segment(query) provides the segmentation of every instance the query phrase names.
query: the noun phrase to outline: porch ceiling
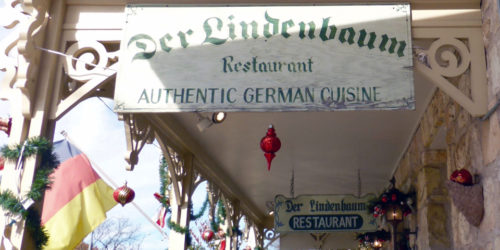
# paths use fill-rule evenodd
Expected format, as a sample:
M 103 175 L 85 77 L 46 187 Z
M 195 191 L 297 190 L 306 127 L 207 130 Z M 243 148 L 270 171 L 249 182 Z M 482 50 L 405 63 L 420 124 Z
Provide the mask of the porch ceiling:
M 166 142 L 181 152 L 190 152 L 195 155 L 197 167 L 208 179 L 217 183 L 225 193 L 240 200 L 245 210 L 253 213 L 252 217 L 263 220 L 268 211 L 266 201 L 272 201 L 277 194 L 290 195 L 290 181 L 292 169 L 295 169 L 295 195 L 306 194 L 358 194 L 358 168 L 361 173 L 361 193 L 378 193 L 385 187 L 416 129 L 418 122 L 434 91 L 436 88 L 415 71 L 414 78 L 416 111 L 349 111 L 327 112 L 283 112 L 277 113 L 255 112 L 231 112 L 222 124 L 215 125 L 201 132 L 197 129 L 198 115 L 194 113 L 147 114 L 147 118 Z M 480 0 L 411 0 L 412 8 L 412 28 L 432 26 L 436 24 L 447 26 L 477 26 L 481 24 L 481 15 L 477 7 Z M 77 13 L 94 13 L 96 8 L 87 8 L 88 4 L 98 6 L 98 13 L 107 12 L 121 14 L 126 3 L 165 3 L 161 0 L 112 0 L 103 2 L 102 0 L 67 0 L 69 14 L 64 27 L 68 29 L 66 39 L 75 40 L 78 33 L 99 40 L 104 40 L 93 29 L 103 29 L 106 34 L 114 34 L 105 39 L 115 41 L 123 37 L 120 31 L 123 22 L 120 18 L 104 30 L 101 22 L 94 23 L 92 18 L 88 20 Z M 264 135 L 269 124 L 273 124 L 282 143 L 282 147 L 273 161 L 271 171 L 267 171 L 266 161 L 259 147 L 260 140 Z M 248 3 L 248 1 L 206 0 L 172 0 L 170 4 L 229 4 Z M 316 3 L 329 3 L 346 2 L 340 0 L 321 0 Z M 275 3 L 293 3 L 302 1 L 279 0 Z M 440 13 L 433 11 L 440 9 L 457 9 Z M 377 0 L 361 1 L 357 0 L 353 2 L 386 2 Z M 267 3 L 267 1 L 257 0 L 251 3 Z M 82 29 L 77 32 L 72 29 Z M 109 31 L 115 29 L 115 34 Z
M 295 195 L 306 194 L 358 194 L 358 168 L 361 174 L 361 194 L 380 192 L 387 184 L 401 156 L 404 152 L 435 89 L 433 85 L 425 80 L 419 73 L 415 72 L 416 111 L 347 111 L 323 112 L 230 112 L 223 123 L 214 125 L 202 132 L 197 129 L 198 115 L 194 113 L 157 114 L 152 115 L 152 122 L 166 139 L 180 150 L 187 150 L 195 154 L 201 172 L 209 175 L 208 179 L 219 181 L 218 185 L 247 205 L 247 209 L 257 209 L 254 215 L 261 218 L 268 213 L 266 202 L 272 201 L 277 194 L 290 195 L 291 172 L 295 170 Z M 282 147 L 273 161 L 271 170 L 267 171 L 267 164 L 259 144 L 269 125 L 273 124 L 282 143 Z

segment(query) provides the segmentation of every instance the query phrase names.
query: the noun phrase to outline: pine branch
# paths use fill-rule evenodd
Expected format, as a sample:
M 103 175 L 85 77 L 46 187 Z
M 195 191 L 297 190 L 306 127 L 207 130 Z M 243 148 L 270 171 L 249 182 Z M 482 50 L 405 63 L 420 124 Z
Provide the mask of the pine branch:
M 29 139 L 24 145 L 24 152 L 22 144 L 11 146 L 12 147 L 5 146 L 0 150 L 5 158 L 11 161 L 17 161 L 20 156 L 22 151 L 23 158 L 31 157 L 35 155 L 40 156 L 40 163 L 36 171 L 31 189 L 25 197 L 40 202 L 45 192 L 52 183 L 51 175 L 57 167 L 59 163 L 53 149 L 51 142 L 41 137 L 35 137 Z M 16 197 L 11 191 L 7 190 L 0 193 L 0 206 L 14 215 L 20 215 L 26 222 L 26 226 L 34 241 L 36 249 L 41 249 L 47 244 L 49 236 L 41 224 L 40 214 L 32 207 L 27 210 L 23 207 L 21 200 Z

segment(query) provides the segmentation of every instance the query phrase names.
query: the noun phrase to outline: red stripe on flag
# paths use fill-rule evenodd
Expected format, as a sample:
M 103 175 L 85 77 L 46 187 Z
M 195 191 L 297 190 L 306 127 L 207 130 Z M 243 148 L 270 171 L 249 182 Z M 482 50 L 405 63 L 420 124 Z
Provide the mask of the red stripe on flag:
M 60 164 L 56 170 L 51 176 L 54 179 L 50 189 L 46 191 L 42 211 L 42 224 L 44 224 L 63 207 L 87 187 L 97 181 L 100 177 L 92 168 L 88 159 L 84 154 L 80 154 Z
M 165 207 L 162 206 L 162 207 L 159 212 L 158 218 L 156 222 L 161 228 L 164 228 L 165 224 L 165 221 L 166 215 L 168 211 Z

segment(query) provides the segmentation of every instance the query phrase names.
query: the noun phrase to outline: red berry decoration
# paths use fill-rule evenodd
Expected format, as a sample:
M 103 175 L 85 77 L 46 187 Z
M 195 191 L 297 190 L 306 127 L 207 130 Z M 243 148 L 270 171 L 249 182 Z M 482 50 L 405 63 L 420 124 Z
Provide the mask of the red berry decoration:
M 281 145 L 280 139 L 277 137 L 273 125 L 270 125 L 266 134 L 266 136 L 261 139 L 260 145 L 261 149 L 265 152 L 265 157 L 268 163 L 268 171 L 270 171 L 272 158 L 273 159 L 275 157 L 275 153 L 280 149 Z
M 387 195 L 384 194 L 381 199 L 383 203 L 386 203 L 388 200 Z
M 212 240 L 214 236 L 214 232 L 212 230 L 208 229 L 206 229 L 202 234 L 202 239 L 206 242 L 208 242 Z
M 115 200 L 115 201 L 119 203 L 123 206 L 128 203 L 129 203 L 134 199 L 135 195 L 135 193 L 131 188 L 127 187 L 127 183 L 125 183 L 124 186 L 117 188 L 113 193 L 113 197 Z
M 463 185 L 472 185 L 473 183 L 473 178 L 469 171 L 468 171 L 465 169 L 461 169 L 456 171 L 457 173 L 455 178 L 455 182 L 459 183 Z M 453 174 L 452 175 L 453 177 Z

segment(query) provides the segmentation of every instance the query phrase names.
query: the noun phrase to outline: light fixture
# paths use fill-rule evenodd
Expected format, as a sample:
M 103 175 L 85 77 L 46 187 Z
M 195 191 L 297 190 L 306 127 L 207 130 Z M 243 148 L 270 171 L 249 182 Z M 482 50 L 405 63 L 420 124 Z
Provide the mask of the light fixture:
M 360 248 L 371 249 L 371 248 L 375 249 L 379 249 L 383 247 L 385 241 L 390 240 L 391 235 L 390 234 L 390 233 L 382 229 L 383 230 L 378 230 L 374 232 L 369 232 L 358 234 L 357 234 L 356 238 L 358 239 L 360 244 L 359 245 Z
M 371 243 L 373 244 L 371 244 L 374 249 L 378 249 L 382 248 L 382 245 L 383 247 L 382 241 L 378 240 L 380 239 L 376 239 Z
M 207 117 L 202 116 L 200 113 L 195 113 L 197 114 L 199 119 L 197 123 L 197 127 L 201 133 L 202 132 L 214 124 L 218 124 L 222 123 L 225 119 L 226 117 L 226 113 L 224 112 L 214 112 L 212 115 L 211 119 L 210 119 Z
M 399 200 L 400 195 L 401 197 L 401 192 L 395 188 L 395 178 L 393 177 L 390 182 L 392 187 L 390 189 L 385 195 L 389 198 L 389 202 L 386 213 L 386 221 L 392 224 L 392 239 L 393 249 L 396 250 L 397 246 L 396 242 L 397 226 L 403 219 L 403 206 Z
M 403 215 L 402 206 L 398 204 L 391 204 L 388 209 L 386 213 L 386 219 L 387 221 L 393 223 L 391 224 L 396 224 L 402 221 L 403 219 Z
M 212 122 L 215 124 L 221 123 L 225 120 L 226 116 L 226 113 L 224 112 L 214 112 L 212 116 Z
M 275 202 L 273 201 L 266 201 L 265 205 L 266 205 L 268 213 L 268 215 L 273 216 L 274 214 L 275 206 Z

